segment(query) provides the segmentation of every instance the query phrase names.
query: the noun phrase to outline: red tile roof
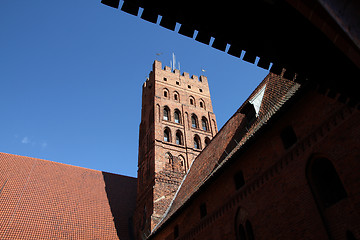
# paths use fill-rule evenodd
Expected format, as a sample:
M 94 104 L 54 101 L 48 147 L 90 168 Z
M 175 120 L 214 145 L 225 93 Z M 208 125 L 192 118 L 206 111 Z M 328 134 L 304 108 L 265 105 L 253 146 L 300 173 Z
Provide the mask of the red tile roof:
M 279 110 L 281 106 L 295 94 L 300 87 L 300 85 L 281 76 L 270 73 L 258 86 L 245 102 L 219 132 L 208 146 L 194 161 L 188 173 L 185 177 L 166 214 L 153 232 L 154 233 L 176 212 L 184 205 L 217 170 L 221 168 L 226 161 L 237 151 Z M 240 114 L 247 104 L 266 84 L 266 87 L 258 115 L 256 119 L 248 130 L 239 135 L 244 127 L 244 115 Z M 222 152 L 209 157 L 208 147 L 210 151 L 217 149 Z M 234 145 L 229 149 L 230 144 Z M 226 154 L 223 153 L 226 148 Z M 238 144 L 233 144 L 234 141 Z M 241 136 L 241 138 L 236 138 Z
M 136 201 L 136 179 L 134 178 L 87 169 L 39 159 L 8 154 L 0 152 L 0 239 L 129 239 L 129 219 L 132 217 Z

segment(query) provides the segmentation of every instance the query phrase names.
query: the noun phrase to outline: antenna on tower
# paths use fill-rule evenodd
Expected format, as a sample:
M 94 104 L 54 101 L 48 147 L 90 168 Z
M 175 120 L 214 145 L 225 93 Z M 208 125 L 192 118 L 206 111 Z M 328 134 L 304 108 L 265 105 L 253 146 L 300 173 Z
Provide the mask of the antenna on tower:
M 176 66 L 176 60 L 175 55 L 176 54 L 172 53 L 172 61 L 173 59 L 172 64 L 173 64 L 172 67 L 172 71 L 175 70 Z

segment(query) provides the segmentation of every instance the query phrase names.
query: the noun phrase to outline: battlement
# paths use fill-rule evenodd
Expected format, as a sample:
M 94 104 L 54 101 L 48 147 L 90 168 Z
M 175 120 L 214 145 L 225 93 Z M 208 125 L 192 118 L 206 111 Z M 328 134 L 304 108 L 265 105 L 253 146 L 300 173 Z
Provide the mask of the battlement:
M 171 73 L 172 74 L 179 79 L 180 79 L 187 82 L 194 82 L 203 83 L 207 85 L 207 77 L 202 75 L 199 77 L 196 75 L 191 75 L 187 72 L 180 73 L 180 70 L 177 69 L 171 70 L 171 67 L 167 66 L 164 66 L 164 68 L 162 68 L 162 64 L 160 61 L 156 60 L 155 60 L 153 64 L 153 72 L 159 71 L 163 71 L 167 72 L 171 77 Z M 179 77 L 181 76 L 182 78 Z

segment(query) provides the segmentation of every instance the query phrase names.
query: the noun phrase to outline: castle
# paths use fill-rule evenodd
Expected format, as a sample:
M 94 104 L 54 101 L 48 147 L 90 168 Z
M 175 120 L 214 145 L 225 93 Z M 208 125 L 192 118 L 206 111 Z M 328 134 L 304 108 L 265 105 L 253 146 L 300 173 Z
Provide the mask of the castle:
M 82 168 L 54 162 L 4 153 L 0 153 L 0 239 L 213 239 L 344 239 L 351 240 L 360 238 L 359 155 L 360 114 L 358 110 L 344 103 L 330 91 L 312 83 L 300 84 L 284 77 L 284 70 L 280 75 L 271 73 L 265 78 L 222 128 L 218 131 L 212 105 L 207 78 L 194 76 L 174 70 L 156 61 L 143 87 L 141 119 L 139 137 L 138 179 L 134 178 Z

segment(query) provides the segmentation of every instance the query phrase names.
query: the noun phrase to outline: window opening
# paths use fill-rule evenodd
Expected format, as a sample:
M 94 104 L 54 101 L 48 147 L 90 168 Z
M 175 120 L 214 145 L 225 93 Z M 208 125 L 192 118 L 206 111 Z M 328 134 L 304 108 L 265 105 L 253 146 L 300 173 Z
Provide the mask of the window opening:
M 170 131 L 167 127 L 164 131 L 164 141 L 166 142 L 170 142 Z
M 210 140 L 207 136 L 205 139 L 205 146 L 208 146 L 210 144 Z
M 202 128 L 204 131 L 208 131 L 208 127 L 207 120 L 204 118 L 202 118 Z
M 167 91 L 164 91 L 164 97 L 167 97 Z
M 193 128 L 197 128 L 198 126 L 197 121 L 197 117 L 194 115 L 191 116 L 192 126 Z
M 195 134 L 194 141 L 194 148 L 197 149 L 201 149 L 200 140 L 200 138 L 196 135 Z
M 176 136 L 176 144 L 181 145 L 183 145 L 182 140 L 182 135 L 180 131 L 177 131 Z
M 170 120 L 169 117 L 169 109 L 166 107 L 164 107 L 163 114 L 163 120 L 168 120 L 166 121 Z
M 174 113 L 174 122 L 177 123 L 181 123 L 180 120 L 180 114 L 178 110 L 177 109 Z
M 191 89 L 191 87 L 192 86 L 188 85 L 188 88 Z

